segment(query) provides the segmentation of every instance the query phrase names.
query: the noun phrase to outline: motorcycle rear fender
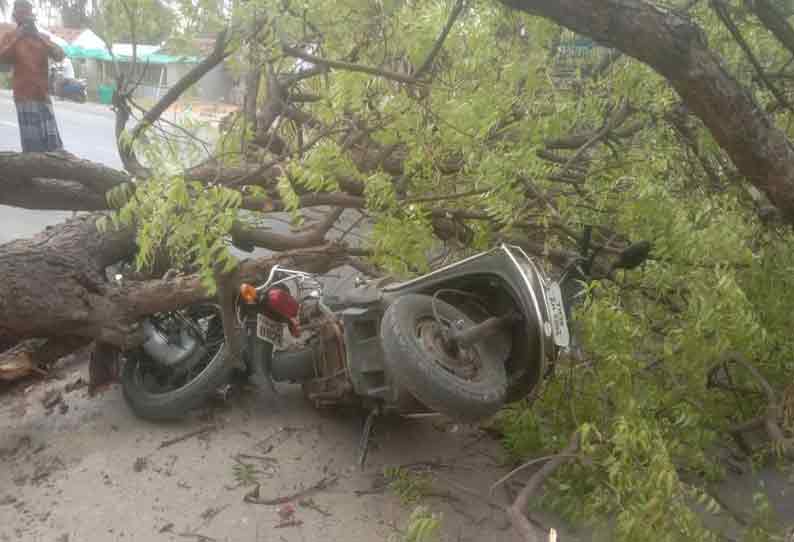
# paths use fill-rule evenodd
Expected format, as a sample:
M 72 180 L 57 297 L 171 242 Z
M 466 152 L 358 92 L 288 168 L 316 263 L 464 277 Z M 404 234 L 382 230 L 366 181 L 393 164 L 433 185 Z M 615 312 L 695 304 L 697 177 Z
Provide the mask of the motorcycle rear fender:
M 479 284 L 494 283 L 512 298 L 514 305 L 522 314 L 525 333 L 514 336 L 526 338 L 525 348 L 520 348 L 522 360 L 512 359 L 513 370 L 529 370 L 532 374 L 531 382 L 536 382 L 545 371 L 549 361 L 556 358 L 558 350 L 553 342 L 547 305 L 546 290 L 550 282 L 543 270 L 519 247 L 503 244 L 491 250 L 475 255 L 422 276 L 405 282 L 386 286 L 382 289 L 384 301 L 389 304 L 391 299 L 407 293 L 418 293 L 430 295 L 443 288 L 458 289 L 475 293 Z

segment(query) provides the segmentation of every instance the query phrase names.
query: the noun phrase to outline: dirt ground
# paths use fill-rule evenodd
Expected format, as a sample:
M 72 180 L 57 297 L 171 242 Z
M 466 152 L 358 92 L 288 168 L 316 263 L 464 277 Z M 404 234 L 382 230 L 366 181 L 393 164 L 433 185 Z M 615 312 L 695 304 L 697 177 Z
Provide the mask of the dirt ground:
M 0 390 L 0 541 L 85 542 L 138 540 L 157 541 L 301 542 L 321 540 L 358 542 L 403 540 L 400 535 L 415 504 L 402 501 L 395 487 L 388 488 L 383 476 L 385 468 L 403 466 L 407 471 L 432 475 L 432 485 L 423 487 L 421 503 L 441 515 L 444 542 L 517 541 L 502 511 L 488 504 L 488 487 L 507 472 L 500 444 L 477 429 L 455 424 L 441 418 L 383 420 L 377 427 L 365 470 L 359 470 L 356 461 L 362 421 L 360 414 L 316 411 L 303 399 L 298 387 L 281 387 L 276 398 L 254 390 L 238 391 L 229 401 L 216 403 L 177 423 L 153 424 L 133 417 L 116 385 L 95 397 L 87 396 L 85 357 L 74 356 L 45 380 L 18 384 Z M 794 523 L 793 480 L 788 472 L 771 467 L 732 475 L 716 490 L 722 501 L 740 514 L 742 522 L 751 522 L 753 494 L 765 492 L 780 523 Z M 723 528 L 728 540 L 739 540 L 739 525 L 729 513 L 704 516 L 708 523 Z M 543 523 L 557 527 L 560 541 L 603 540 L 608 538 L 565 530 L 554 518 L 543 516 Z M 506 503 L 506 489 L 491 496 L 492 502 Z M 319 483 L 322 487 L 299 496 L 294 494 Z M 411 491 L 415 476 L 406 478 Z
M 504 515 L 475 494 L 486 495 L 490 484 L 504 473 L 500 445 L 476 430 L 449 423 L 440 418 L 386 421 L 378 426 L 364 472 L 355 465 L 362 421 L 359 415 L 317 411 L 304 401 L 297 387 L 282 388 L 276 400 L 256 391 L 240 392 L 227 402 L 207 408 L 181 423 L 153 424 L 134 418 L 116 386 L 93 398 L 87 396 L 85 365 L 74 361 L 64 364 L 51 379 L 31 385 L 16 386 L 0 395 L 0 541 L 92 542 L 125 540 L 290 542 L 324 540 L 355 542 L 389 540 L 402 530 L 414 506 L 403 504 L 395 491 L 384 487 L 382 472 L 386 466 L 408 465 L 415 470 L 427 469 L 438 478 L 422 502 L 442 515 L 445 541 L 515 540 Z M 292 500 L 285 506 L 248 503 L 244 499 L 258 480 L 260 502 L 286 496 L 325 479 L 329 487 Z M 283 515 L 299 525 L 278 527 Z M 203 429 L 207 430 L 178 442 L 172 440 Z

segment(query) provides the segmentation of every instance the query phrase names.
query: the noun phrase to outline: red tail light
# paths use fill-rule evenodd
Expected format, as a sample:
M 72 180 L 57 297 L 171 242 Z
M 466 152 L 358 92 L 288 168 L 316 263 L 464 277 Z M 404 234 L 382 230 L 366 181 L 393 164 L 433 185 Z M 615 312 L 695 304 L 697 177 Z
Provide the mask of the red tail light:
M 267 304 L 269 308 L 283 317 L 288 320 L 288 327 L 291 334 L 296 337 L 300 334 L 299 324 L 297 318 L 300 307 L 298 302 L 291 295 L 288 290 L 276 287 L 271 289 L 267 293 Z

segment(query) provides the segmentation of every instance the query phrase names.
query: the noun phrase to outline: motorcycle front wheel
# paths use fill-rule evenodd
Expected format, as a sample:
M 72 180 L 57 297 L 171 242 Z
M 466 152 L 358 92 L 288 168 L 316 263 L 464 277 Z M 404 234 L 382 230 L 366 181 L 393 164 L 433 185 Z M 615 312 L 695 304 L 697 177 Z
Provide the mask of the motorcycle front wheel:
M 203 347 L 202 354 L 190 357 L 183 362 L 174 366 L 165 366 L 153 360 L 141 347 L 127 354 L 121 376 L 122 389 L 125 400 L 136 415 L 147 420 L 165 420 L 181 418 L 191 410 L 203 404 L 221 387 L 230 381 L 232 374 L 225 361 L 224 335 L 219 307 L 213 305 L 202 305 L 186 309 L 180 316 L 200 337 Z M 170 313 L 157 318 L 175 318 L 174 314 Z
M 386 366 L 396 382 L 427 406 L 453 419 L 463 422 L 480 421 L 494 414 L 505 404 L 507 393 L 507 376 L 502 349 L 492 341 L 486 340 L 453 353 L 444 345 L 444 333 L 449 325 L 462 321 L 466 327 L 474 324 L 461 310 L 445 302 L 427 295 L 407 294 L 396 299 L 387 309 L 381 322 L 380 333 Z

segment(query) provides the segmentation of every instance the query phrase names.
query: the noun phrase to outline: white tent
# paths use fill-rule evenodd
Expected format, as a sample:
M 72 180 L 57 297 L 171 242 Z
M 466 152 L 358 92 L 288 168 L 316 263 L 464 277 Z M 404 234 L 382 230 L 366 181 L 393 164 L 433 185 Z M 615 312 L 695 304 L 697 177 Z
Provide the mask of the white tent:
M 38 27 L 39 32 L 45 35 L 57 45 L 61 47 L 65 47 L 69 44 L 65 40 L 53 34 L 44 28 Z

